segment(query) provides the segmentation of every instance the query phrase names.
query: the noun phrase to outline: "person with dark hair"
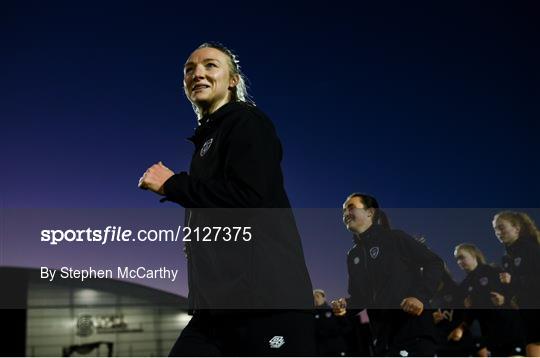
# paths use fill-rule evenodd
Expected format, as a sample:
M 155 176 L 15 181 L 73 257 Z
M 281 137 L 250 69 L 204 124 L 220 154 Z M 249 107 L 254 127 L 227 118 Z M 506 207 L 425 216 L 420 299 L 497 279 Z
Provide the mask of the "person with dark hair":
M 534 222 L 528 214 L 522 212 L 504 211 L 494 215 L 493 226 L 496 237 L 505 247 L 507 255 L 503 259 L 503 271 L 499 278 L 503 284 L 508 285 L 513 295 L 510 299 L 519 307 L 526 334 L 526 346 L 527 356 L 540 357 L 540 232 Z
M 350 296 L 349 300 L 340 299 L 333 305 L 337 314 L 343 314 L 346 310 L 350 314 L 362 308 L 368 308 L 368 315 L 372 332 L 375 355 L 406 356 L 434 356 L 436 348 L 434 334 L 434 327 L 431 314 L 424 309 L 435 292 L 444 272 L 443 261 L 425 246 L 403 231 L 391 229 L 387 216 L 380 208 L 376 199 L 370 195 L 355 193 L 348 196 L 343 206 L 343 221 L 349 231 L 353 233 L 354 245 L 347 255 L 347 261 L 349 276 L 349 292 Z
M 300 238 L 284 186 L 281 167 L 282 147 L 272 122 L 249 98 L 236 54 L 220 44 L 205 43 L 191 53 L 184 66 L 184 91 L 196 114 L 199 125 L 191 139 L 195 146 L 189 172 L 174 173 L 160 162 L 150 167 L 139 181 L 139 187 L 152 191 L 186 208 L 186 227 L 196 230 L 212 230 L 212 240 L 200 240 L 194 233 L 186 245 L 188 264 L 189 305 L 194 316 L 181 334 L 171 351 L 172 356 L 217 355 L 310 355 L 315 353 L 312 288 L 305 262 Z M 238 240 L 238 233 L 231 232 L 236 228 L 242 229 Z
M 507 290 L 499 281 L 500 269 L 488 265 L 484 255 L 480 249 L 473 244 L 465 243 L 456 246 L 454 255 L 460 268 L 468 274 L 460 284 L 461 295 L 466 311 L 462 321 L 449 335 L 449 340 L 460 341 L 467 328 L 471 326 L 475 319 L 479 322 L 482 336 L 481 346 L 486 348 L 492 356 L 506 356 L 519 355 L 524 352 L 524 345 L 521 328 L 521 320 L 507 298 Z M 485 356 L 487 352 L 483 349 L 478 353 Z

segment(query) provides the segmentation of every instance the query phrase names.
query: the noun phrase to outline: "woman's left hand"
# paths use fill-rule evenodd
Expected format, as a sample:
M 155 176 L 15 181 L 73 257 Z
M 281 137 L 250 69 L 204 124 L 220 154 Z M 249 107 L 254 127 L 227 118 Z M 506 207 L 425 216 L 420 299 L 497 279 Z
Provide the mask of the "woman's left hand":
M 506 298 L 502 295 L 496 292 L 490 292 L 491 297 L 491 301 L 492 301 L 494 305 L 499 307 L 503 305 L 504 305 L 505 299 Z
M 401 303 L 401 307 L 403 311 L 412 315 L 414 315 L 419 316 L 423 311 L 424 306 L 422 302 L 416 298 L 414 297 L 406 297 Z

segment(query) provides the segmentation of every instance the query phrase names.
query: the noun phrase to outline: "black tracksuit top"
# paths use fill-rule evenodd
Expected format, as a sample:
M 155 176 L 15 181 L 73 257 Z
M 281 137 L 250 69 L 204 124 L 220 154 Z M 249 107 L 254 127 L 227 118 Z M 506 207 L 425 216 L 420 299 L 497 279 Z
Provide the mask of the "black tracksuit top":
M 367 230 L 354 238 L 355 244 L 347 256 L 349 276 L 349 298 L 348 305 L 354 313 L 355 309 L 367 308 L 373 337 L 376 341 L 375 350 L 376 355 L 387 354 L 400 345 L 413 342 L 420 337 L 435 337 L 435 330 L 430 310 L 425 310 L 419 317 L 403 312 L 400 307 L 402 300 L 408 297 L 416 297 L 428 308 L 429 301 L 435 293 L 438 285 L 443 275 L 444 265 L 442 260 L 425 246 L 404 232 L 384 228 L 379 225 L 373 225 Z
M 490 292 L 498 292 L 507 298 L 508 290 L 508 286 L 501 283 L 499 278 L 500 268 L 484 264 L 479 263 L 475 270 L 468 273 L 464 280 L 460 284 L 461 293 L 462 297 L 470 297 L 473 309 L 482 309 L 497 308 L 492 302 Z M 504 307 L 500 308 L 510 308 L 508 300 L 506 298 Z
M 349 275 L 349 291 L 350 297 L 349 308 L 400 308 L 400 304 L 405 297 L 416 297 L 426 305 L 435 293 L 443 274 L 444 266 L 443 261 L 424 245 L 402 231 L 385 229 L 379 225 L 372 225 L 367 231 L 354 238 L 355 244 L 347 255 L 347 260 Z
M 536 242 L 536 238 L 524 237 L 514 242 L 511 246 L 506 246 L 507 255 L 503 256 L 503 270 L 510 273 L 512 276 L 510 285 L 512 293 L 516 296 L 519 307 L 527 309 L 540 309 L 540 245 Z
M 490 349 L 501 345 L 516 346 L 523 344 L 522 339 L 523 339 L 518 312 L 510 308 L 509 291 L 508 287 L 500 282 L 499 274 L 502 270 L 497 267 L 479 263 L 477 267 L 474 271 L 468 273 L 464 280 L 459 285 L 462 297 L 470 297 L 472 306 L 465 311 L 464 321 L 470 326 L 475 319 L 479 322 L 484 342 Z M 492 303 L 490 292 L 496 292 L 505 296 L 505 304 L 499 308 Z
M 281 168 L 282 148 L 272 123 L 257 107 L 241 102 L 229 102 L 210 115 L 201 119 L 201 124 L 190 139 L 195 146 L 189 173 L 183 172 L 174 175 L 163 185 L 166 198 L 186 207 L 186 223 L 190 228 L 221 226 L 251 226 L 252 239 L 248 242 L 226 242 L 219 240 L 215 242 L 187 242 L 189 297 L 190 307 L 196 309 L 225 309 L 229 308 L 246 309 L 312 309 L 313 303 L 311 282 L 306 267 L 300 239 L 287 195 L 284 188 Z

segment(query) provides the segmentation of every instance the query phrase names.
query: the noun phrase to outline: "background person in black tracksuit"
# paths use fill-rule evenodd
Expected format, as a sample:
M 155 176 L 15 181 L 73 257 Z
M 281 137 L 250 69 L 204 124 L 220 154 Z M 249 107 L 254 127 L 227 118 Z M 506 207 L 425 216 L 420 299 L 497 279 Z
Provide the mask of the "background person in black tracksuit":
M 464 300 L 464 305 L 467 309 L 462 323 L 452 331 L 449 338 L 459 342 L 465 329 L 471 325 L 475 319 L 479 322 L 482 335 L 482 343 L 493 356 L 503 356 L 522 355 L 525 350 L 520 318 L 518 312 L 512 307 L 508 298 L 508 291 L 499 280 L 500 269 L 486 264 L 485 258 L 482 252 L 473 244 L 464 243 L 456 246 L 455 255 L 458 265 L 468 274 L 460 284 L 461 295 Z M 487 352 L 483 350 L 479 353 L 485 356 Z
M 218 44 L 203 44 L 189 56 L 184 67 L 184 90 L 197 115 L 199 124 L 191 140 L 195 146 L 189 172 L 174 173 L 160 162 L 150 167 L 140 180 L 139 186 L 164 196 L 186 208 L 186 226 L 201 230 L 220 226 L 222 230 L 217 240 L 206 242 L 197 239 L 195 233 L 187 244 L 189 303 L 194 315 L 174 346 L 170 355 L 291 355 L 315 353 L 312 310 L 313 306 L 312 287 L 305 263 L 300 239 L 284 187 L 281 168 L 282 148 L 272 123 L 262 111 L 246 101 L 245 83 L 235 56 L 230 50 Z M 238 241 L 232 239 L 234 227 L 242 227 Z
M 437 356 L 473 356 L 482 347 L 476 347 L 479 337 L 475 337 L 470 330 L 466 330 L 459 341 L 450 340 L 449 336 L 452 331 L 463 322 L 464 315 L 463 298 L 459 286 L 452 277 L 449 271 L 446 268 L 444 275 L 435 295 L 430 302 L 430 306 L 432 310 L 432 314 L 436 329 L 437 349 Z
M 339 318 L 335 316 L 331 308 L 326 301 L 326 295 L 324 291 L 320 289 L 315 289 L 313 292 L 315 307 L 314 313 L 317 351 L 319 356 L 341 356 L 350 355 L 350 352 L 348 352 L 346 342 L 344 336 L 348 327 L 343 325 Z M 348 329 L 352 330 L 353 326 Z
M 404 232 L 390 229 L 385 214 L 380 210 L 376 199 L 368 195 L 355 193 L 350 195 L 343 205 L 343 220 L 348 230 L 354 233 L 354 247 L 348 252 L 347 259 L 349 278 L 349 298 L 346 304 L 350 311 L 367 307 L 374 344 L 374 355 L 413 356 L 433 356 L 435 352 L 435 343 L 433 321 L 430 313 L 424 310 L 424 305 L 428 303 L 435 292 L 444 270 L 443 261 L 425 246 Z
M 519 307 L 526 335 L 526 344 L 527 356 L 540 357 L 540 233 L 535 223 L 526 213 L 520 212 L 505 211 L 494 215 L 493 226 L 496 237 L 504 244 L 507 254 L 503 259 L 503 271 L 500 275 L 500 279 L 503 284 L 508 286 L 511 293 L 511 299 Z

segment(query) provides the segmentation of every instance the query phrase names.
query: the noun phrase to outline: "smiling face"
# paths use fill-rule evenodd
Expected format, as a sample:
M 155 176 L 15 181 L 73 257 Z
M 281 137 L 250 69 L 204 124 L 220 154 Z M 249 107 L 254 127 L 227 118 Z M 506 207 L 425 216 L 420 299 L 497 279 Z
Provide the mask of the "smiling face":
M 348 230 L 356 234 L 360 234 L 366 231 L 373 223 L 373 219 L 374 209 L 366 209 L 360 197 L 355 196 L 348 199 L 343 205 L 343 221 Z
M 520 232 L 520 228 L 514 225 L 509 221 L 496 216 L 492 224 L 496 236 L 500 242 L 506 245 L 510 245 L 516 241 L 519 237 Z
M 184 69 L 184 79 L 183 81 L 185 94 L 192 103 L 200 109 L 203 114 L 212 113 L 231 100 L 233 91 L 238 82 L 238 75 L 232 75 L 231 70 L 230 60 L 227 55 L 219 50 L 210 47 L 199 49 L 193 52 L 186 62 Z
M 475 270 L 478 265 L 478 262 L 476 258 L 468 251 L 463 249 L 459 249 L 454 252 L 454 254 L 455 258 L 459 267 L 463 270 L 467 272 L 471 272 Z

